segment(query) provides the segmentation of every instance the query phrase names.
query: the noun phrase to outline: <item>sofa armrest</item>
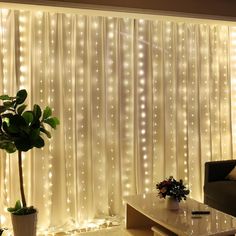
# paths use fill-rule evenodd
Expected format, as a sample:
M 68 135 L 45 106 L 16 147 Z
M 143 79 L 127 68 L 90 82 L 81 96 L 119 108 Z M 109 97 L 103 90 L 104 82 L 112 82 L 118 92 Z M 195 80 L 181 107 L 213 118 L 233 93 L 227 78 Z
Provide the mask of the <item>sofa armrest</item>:
M 224 180 L 228 173 L 233 169 L 236 164 L 236 160 L 221 160 L 223 161 L 218 161 L 206 162 L 205 165 L 205 184 L 209 182 Z

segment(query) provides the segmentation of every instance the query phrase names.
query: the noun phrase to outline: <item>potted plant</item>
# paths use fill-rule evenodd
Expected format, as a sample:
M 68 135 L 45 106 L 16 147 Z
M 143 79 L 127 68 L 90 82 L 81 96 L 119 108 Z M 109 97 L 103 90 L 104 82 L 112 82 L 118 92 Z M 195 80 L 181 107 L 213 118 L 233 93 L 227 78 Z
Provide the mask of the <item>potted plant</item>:
M 167 204 L 167 208 L 172 209 L 170 210 L 175 210 L 179 208 L 179 203 L 182 199 L 186 200 L 187 196 L 189 193 L 190 192 L 183 183 L 182 179 L 181 179 L 178 181 L 171 176 L 169 178 L 164 180 L 159 183 L 156 184 L 156 188 L 158 191 L 158 196 L 161 198 L 165 198 L 168 196 Z
M 24 89 L 18 91 L 15 97 L 4 95 L 0 96 L 0 100 L 2 100 L 3 105 L 0 105 L 0 149 L 4 149 L 6 152 L 11 153 L 18 152 L 19 187 L 20 187 L 21 200 L 16 201 L 16 203 L 14 207 L 7 209 L 11 213 L 14 235 L 17 236 L 35 236 L 36 234 L 37 210 L 32 206 L 28 206 L 26 200 L 24 190 L 24 184 L 22 168 L 22 152 L 26 152 L 35 147 L 38 148 L 42 148 L 45 144 L 43 134 L 48 138 L 52 137 L 46 126 L 56 129 L 56 127 L 59 123 L 59 121 L 56 117 L 52 117 L 52 110 L 48 106 L 42 111 L 39 105 L 35 104 L 32 110 L 26 110 L 27 105 L 24 103 L 27 97 L 27 93 Z

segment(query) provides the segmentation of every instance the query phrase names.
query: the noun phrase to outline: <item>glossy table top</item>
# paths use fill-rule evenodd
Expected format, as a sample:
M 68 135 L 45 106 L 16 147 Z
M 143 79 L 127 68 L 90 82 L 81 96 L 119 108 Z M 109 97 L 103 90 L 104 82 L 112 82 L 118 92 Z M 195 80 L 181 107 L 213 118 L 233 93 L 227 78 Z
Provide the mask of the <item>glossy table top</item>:
M 157 197 L 157 193 L 150 193 L 148 194 L 137 195 L 126 197 L 125 199 L 126 203 L 152 220 L 156 222 L 179 235 L 191 235 L 195 236 L 212 235 L 227 235 L 230 233 L 236 233 L 236 218 L 214 209 L 206 205 L 194 200 L 189 198 L 185 201 L 181 201 L 179 210 L 173 211 L 166 209 L 166 204 L 165 199 L 161 199 Z M 209 210 L 211 214 L 207 215 L 203 215 L 199 218 L 193 218 L 192 214 L 192 210 Z

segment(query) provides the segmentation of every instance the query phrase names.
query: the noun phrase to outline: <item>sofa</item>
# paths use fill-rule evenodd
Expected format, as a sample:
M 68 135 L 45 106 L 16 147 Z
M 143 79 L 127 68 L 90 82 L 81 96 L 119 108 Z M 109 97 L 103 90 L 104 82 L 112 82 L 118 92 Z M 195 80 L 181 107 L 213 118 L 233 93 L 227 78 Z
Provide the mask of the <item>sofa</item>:
M 213 208 L 217 209 L 223 212 L 231 215 L 236 217 L 236 203 L 235 205 L 236 197 L 236 181 L 232 180 L 226 179 L 226 177 L 236 165 L 236 160 L 224 160 L 222 161 L 214 161 L 205 163 L 205 169 L 204 192 L 204 203 L 208 205 Z

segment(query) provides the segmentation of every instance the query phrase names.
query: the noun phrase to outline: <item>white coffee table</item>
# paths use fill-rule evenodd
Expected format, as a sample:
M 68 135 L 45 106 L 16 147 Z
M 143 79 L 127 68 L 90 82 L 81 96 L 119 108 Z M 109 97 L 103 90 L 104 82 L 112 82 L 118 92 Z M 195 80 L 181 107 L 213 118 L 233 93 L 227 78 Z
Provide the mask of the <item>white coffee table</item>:
M 158 236 L 170 236 L 174 235 L 189 236 L 224 235 L 234 235 L 236 232 L 236 218 L 212 208 L 195 200 L 188 198 L 187 200 L 180 203 L 180 209 L 176 211 L 173 211 L 166 209 L 165 200 L 157 197 L 157 193 L 150 193 L 148 194 L 136 195 L 127 197 L 125 198 L 126 204 L 126 228 L 129 235 L 151 236 L 149 235 Z M 192 210 L 210 210 L 210 215 L 203 215 L 199 218 L 193 218 L 192 214 Z

